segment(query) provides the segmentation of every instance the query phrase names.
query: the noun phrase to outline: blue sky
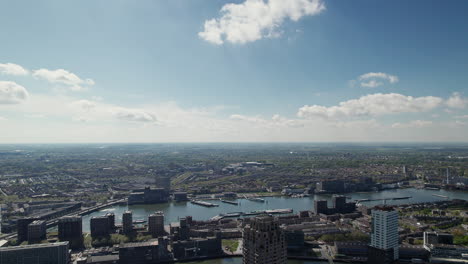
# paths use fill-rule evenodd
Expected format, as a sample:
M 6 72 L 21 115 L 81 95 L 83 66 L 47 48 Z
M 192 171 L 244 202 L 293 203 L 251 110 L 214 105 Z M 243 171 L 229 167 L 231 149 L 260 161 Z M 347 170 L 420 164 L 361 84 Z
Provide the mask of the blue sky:
M 400 1 L 254 0 L 159 0 L 7 1 L 0 0 L 0 143 L 32 142 L 172 142 L 261 141 L 468 141 L 468 110 L 467 88 L 468 78 L 468 1 Z

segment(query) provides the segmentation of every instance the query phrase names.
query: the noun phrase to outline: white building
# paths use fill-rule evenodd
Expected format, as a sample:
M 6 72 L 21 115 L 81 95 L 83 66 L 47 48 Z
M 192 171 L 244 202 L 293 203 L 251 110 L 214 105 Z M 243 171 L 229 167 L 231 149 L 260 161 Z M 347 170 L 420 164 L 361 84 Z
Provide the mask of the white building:
M 371 246 L 380 249 L 386 250 L 393 249 L 394 257 L 393 259 L 396 260 L 399 258 L 399 247 L 398 224 L 398 213 L 393 207 L 385 206 L 379 206 L 381 207 L 376 207 L 372 210 L 371 241 Z

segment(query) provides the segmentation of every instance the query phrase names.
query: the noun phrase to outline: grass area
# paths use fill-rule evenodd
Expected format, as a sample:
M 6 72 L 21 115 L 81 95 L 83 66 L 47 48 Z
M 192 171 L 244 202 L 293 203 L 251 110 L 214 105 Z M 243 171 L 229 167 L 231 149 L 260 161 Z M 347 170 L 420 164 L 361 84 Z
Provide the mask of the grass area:
M 319 251 L 311 250 L 308 255 L 310 257 L 321 257 L 322 255 L 321 251 Z
M 239 244 L 239 240 L 235 239 L 224 239 L 226 240 L 222 240 L 222 244 L 223 248 L 227 248 L 230 252 L 233 252 L 237 250 Z
M 145 235 L 138 233 L 139 234 L 134 234 L 127 236 L 128 235 L 116 234 L 112 234 L 109 236 L 93 238 L 88 234 L 87 233 L 84 237 L 84 244 L 86 248 L 95 247 L 111 246 L 113 245 L 130 242 L 140 242 L 147 241 L 153 238 L 149 235 Z

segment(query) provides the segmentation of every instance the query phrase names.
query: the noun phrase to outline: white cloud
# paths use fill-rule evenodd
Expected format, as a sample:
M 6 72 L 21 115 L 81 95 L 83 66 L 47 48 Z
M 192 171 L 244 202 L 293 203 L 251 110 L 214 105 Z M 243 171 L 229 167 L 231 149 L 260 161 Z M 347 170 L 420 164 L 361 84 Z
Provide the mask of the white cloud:
M 441 104 L 443 100 L 438 97 L 429 96 L 423 97 L 415 97 L 394 93 L 384 94 L 379 93 L 363 96 L 359 98 L 341 102 L 336 106 L 329 107 L 317 105 L 306 105 L 300 108 L 297 114 L 299 117 L 308 118 L 336 119 L 350 117 L 375 116 L 400 113 L 412 113 L 429 111 L 435 108 Z
M 17 75 L 15 76 L 28 75 L 29 73 L 29 71 L 21 66 L 16 64 L 10 63 L 8 63 L 4 64 L 0 63 L 0 73 L 8 75 Z
M 280 36 L 279 28 L 287 18 L 296 21 L 305 16 L 316 15 L 325 10 L 325 4 L 320 0 L 245 0 L 245 2 L 238 4 L 230 3 L 224 5 L 221 9 L 221 17 L 216 19 L 205 20 L 204 31 L 198 33 L 199 37 L 214 44 L 221 45 L 226 41 L 231 43 L 242 44 L 255 41 L 264 38 Z
M 383 81 L 387 81 L 390 83 L 397 83 L 400 79 L 396 76 L 381 72 L 369 72 L 358 77 L 359 82 L 360 80 L 360 84 L 362 87 L 373 88 L 378 87 L 384 85 Z
M 399 122 L 392 124 L 392 128 L 419 128 L 431 126 L 433 123 L 432 121 L 420 120 L 416 120 L 409 122 L 405 123 L 401 123 Z
M 468 119 L 468 115 L 462 115 L 458 116 L 455 116 L 455 118 L 460 119 Z
M 306 121 L 302 120 L 297 120 L 284 118 L 277 114 L 273 115 L 271 119 L 265 119 L 261 117 L 257 116 L 251 117 L 253 116 L 248 116 L 236 114 L 234 114 L 230 116 L 230 120 L 235 120 L 249 122 L 257 125 L 264 126 L 273 127 L 271 126 L 286 127 L 303 127 Z
M 462 109 L 466 108 L 468 105 L 468 100 L 467 98 L 463 98 L 460 93 L 456 92 L 451 95 L 451 96 L 446 102 L 447 106 L 451 108 Z
M 96 107 L 96 103 L 92 101 L 86 100 L 79 100 L 72 103 L 72 106 L 77 107 L 79 109 L 83 110 L 84 112 L 88 112 L 92 110 L 92 109 Z
M 4 117 L 0 116 L 0 121 L 7 121 L 8 119 Z
M 44 69 L 40 69 L 33 72 L 33 76 L 37 78 L 46 80 L 52 83 L 62 84 L 66 86 L 73 91 L 78 91 L 87 90 L 86 86 L 91 86 L 96 83 L 91 79 L 84 79 L 84 80 L 80 78 L 75 74 L 63 69 L 52 70 Z
M 374 119 L 369 119 L 371 120 L 364 120 L 344 121 L 338 121 L 325 123 L 329 126 L 344 129 L 342 128 L 351 129 L 373 129 L 380 128 L 381 126 L 378 121 Z
M 0 81 L 0 104 L 17 104 L 21 103 L 27 99 L 29 95 L 26 89 L 22 86 L 10 81 Z
M 157 123 L 157 119 L 155 115 L 153 113 L 140 109 L 135 109 L 119 107 L 117 107 L 111 110 L 111 111 L 116 118 L 120 120 L 135 122 L 146 122 Z

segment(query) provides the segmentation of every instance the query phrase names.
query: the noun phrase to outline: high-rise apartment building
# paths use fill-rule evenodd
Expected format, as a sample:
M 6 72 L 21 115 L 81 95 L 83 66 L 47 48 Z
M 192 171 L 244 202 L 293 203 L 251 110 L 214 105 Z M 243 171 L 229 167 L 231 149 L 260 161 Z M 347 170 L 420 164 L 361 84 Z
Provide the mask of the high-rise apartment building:
M 105 216 L 108 218 L 109 222 L 109 227 L 111 230 L 115 230 L 116 226 L 115 228 L 115 214 L 113 213 L 107 213 Z
M 35 218 L 21 218 L 17 220 L 17 240 L 18 242 L 27 241 L 28 239 L 28 225 L 34 221 L 39 219 Z
M 133 230 L 133 222 L 132 213 L 131 211 L 127 211 L 123 213 L 122 221 L 122 225 L 123 233 L 126 234 L 130 234 Z
M 90 220 L 90 225 L 91 235 L 94 239 L 94 237 L 106 236 L 110 235 L 111 231 L 110 222 L 108 217 L 106 216 L 101 216 L 99 217 L 92 217 Z
M 58 219 L 58 237 L 60 241 L 68 241 L 71 249 L 79 248 L 83 246 L 82 225 L 82 216 L 66 216 Z
M 372 211 L 372 221 L 371 225 L 372 229 L 371 236 L 371 241 L 369 251 L 369 258 L 368 263 L 378 263 L 372 261 L 379 261 L 379 263 L 385 263 L 394 261 L 399 258 L 399 247 L 398 224 L 398 212 L 393 207 L 387 206 L 377 206 Z
M 148 230 L 150 234 L 154 237 L 156 237 L 161 236 L 165 234 L 164 227 L 164 213 L 160 211 L 150 215 L 148 218 Z
M 261 216 L 252 218 L 250 224 L 245 227 L 243 231 L 243 264 L 283 264 L 287 263 L 287 249 L 285 237 L 283 230 L 280 228 L 278 219 L 268 216 Z
M 40 242 L 42 240 L 46 239 L 46 222 L 43 220 L 35 220 L 28 225 L 28 242 L 31 244 Z

